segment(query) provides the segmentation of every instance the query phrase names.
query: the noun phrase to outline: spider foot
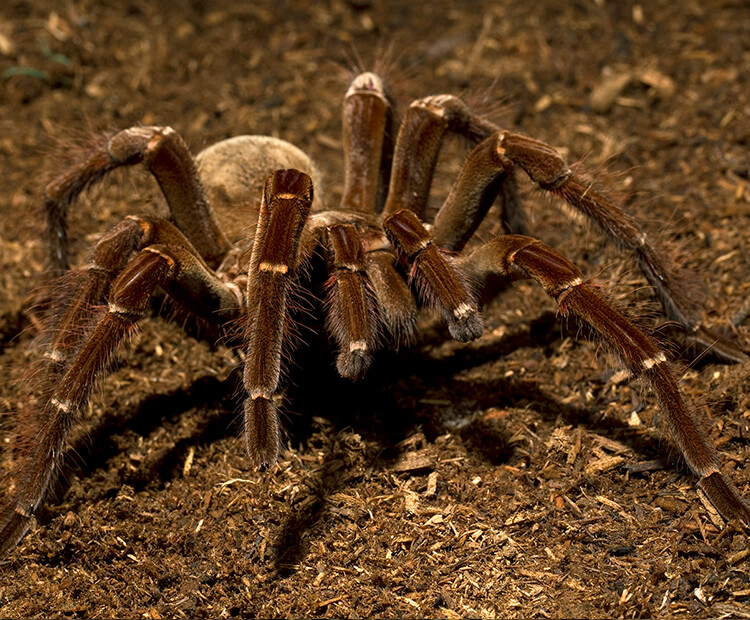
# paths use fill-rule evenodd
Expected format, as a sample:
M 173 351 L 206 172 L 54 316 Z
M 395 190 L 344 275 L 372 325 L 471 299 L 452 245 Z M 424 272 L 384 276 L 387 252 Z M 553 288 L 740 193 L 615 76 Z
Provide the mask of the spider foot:
M 700 479 L 697 486 L 702 490 L 719 513 L 727 520 L 738 519 L 746 524 L 750 524 L 750 505 L 739 493 L 738 489 L 721 473 L 716 471 Z
M 373 360 L 373 356 L 367 349 L 361 348 L 355 348 L 358 346 L 366 347 L 366 343 L 357 341 L 351 343 L 350 347 L 355 347 L 348 352 L 342 352 L 337 359 L 337 370 L 342 377 L 354 380 L 359 380 L 365 375 Z
M 2 557 L 15 546 L 29 529 L 31 525 L 32 516 L 21 514 L 11 503 L 2 509 L 3 518 L 0 522 L 0 557 Z
M 280 442 L 280 434 L 277 410 L 272 400 L 261 396 L 256 396 L 245 401 L 244 413 L 245 427 L 244 433 L 247 453 L 253 463 L 258 467 L 264 469 L 272 465 L 278 458 Z
M 449 321 L 448 325 L 451 336 L 456 340 L 462 342 L 469 342 L 478 338 L 482 335 L 484 328 L 483 318 L 476 308 L 468 304 L 461 304 L 454 312 L 454 320 Z

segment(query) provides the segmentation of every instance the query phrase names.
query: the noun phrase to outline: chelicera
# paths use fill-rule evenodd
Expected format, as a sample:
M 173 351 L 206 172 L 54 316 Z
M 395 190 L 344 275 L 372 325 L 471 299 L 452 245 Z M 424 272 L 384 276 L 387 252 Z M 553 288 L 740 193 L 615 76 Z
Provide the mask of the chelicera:
M 750 508 L 731 481 L 721 473 L 718 455 L 677 383 L 666 355 L 654 340 L 603 299 L 569 260 L 541 241 L 522 234 L 523 208 L 515 190 L 514 171 L 519 167 L 537 184 L 594 222 L 619 246 L 632 251 L 670 319 L 683 324 L 692 342 L 731 363 L 748 360 L 741 348 L 709 332 L 680 286 L 671 266 L 632 217 L 598 191 L 579 170 L 572 170 L 553 148 L 533 138 L 502 130 L 450 94 L 415 100 L 406 112 L 394 144 L 391 140 L 391 104 L 379 76 L 365 72 L 353 79 L 344 101 L 344 188 L 341 203 L 333 207 L 314 194 L 320 183 L 313 163 L 299 149 L 278 139 L 246 135 L 215 144 L 193 158 L 181 137 L 170 127 L 133 127 L 100 139 L 46 187 L 48 238 L 53 269 L 68 271 L 66 220 L 68 208 L 82 191 L 118 167 L 142 164 L 155 176 L 171 210 L 170 219 L 131 215 L 101 237 L 92 252 L 88 268 L 67 277 L 70 293 L 52 305 L 42 345 L 45 360 L 37 377 L 43 405 L 25 419 L 18 433 L 18 467 L 11 499 L 0 514 L 0 550 L 5 553 L 17 543 L 60 472 L 70 429 L 98 381 L 105 377 L 116 349 L 146 314 L 153 294 L 161 290 L 184 310 L 217 327 L 224 337 L 244 350 L 244 440 L 250 463 L 267 467 L 277 459 L 281 442 L 276 401 L 283 375 L 283 350 L 298 287 L 324 297 L 325 325 L 336 351 L 339 375 L 356 380 L 365 374 L 376 350 L 412 339 L 420 307 L 430 307 L 444 319 L 452 338 L 467 343 L 484 332 L 478 297 L 499 290 L 498 283 L 531 277 L 557 302 L 561 313 L 571 313 L 586 324 L 616 353 L 633 376 L 643 378 L 656 395 L 674 438 L 703 491 L 723 516 L 750 522 Z M 433 222 L 424 223 L 428 197 L 443 139 L 448 132 L 463 136 L 475 144 Z M 493 204 L 497 204 L 506 233 L 484 243 L 470 242 Z M 307 279 L 306 264 L 323 255 L 328 275 L 322 283 Z M 235 222 L 227 231 L 218 224 L 221 218 Z M 235 331 L 239 320 L 245 325 L 240 336 Z

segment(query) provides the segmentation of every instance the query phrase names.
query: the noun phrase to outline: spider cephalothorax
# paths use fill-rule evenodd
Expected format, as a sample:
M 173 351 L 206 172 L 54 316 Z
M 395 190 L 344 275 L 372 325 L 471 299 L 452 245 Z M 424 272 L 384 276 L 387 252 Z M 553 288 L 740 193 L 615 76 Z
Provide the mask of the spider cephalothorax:
M 47 186 L 48 238 L 54 270 L 67 270 L 66 211 L 77 194 L 115 168 L 143 162 L 156 177 L 171 209 L 171 220 L 131 215 L 97 241 L 87 269 L 65 280 L 74 287 L 64 303 L 53 304 L 43 342 L 44 360 L 37 384 L 43 403 L 19 427 L 18 467 L 11 499 L 0 515 L 0 550 L 5 552 L 19 540 L 59 472 L 70 427 L 123 340 L 144 315 L 156 290 L 164 291 L 180 308 L 211 324 L 244 349 L 244 436 L 249 459 L 257 466 L 275 462 L 281 442 L 275 401 L 282 373 L 282 350 L 296 287 L 303 281 L 312 294 L 323 294 L 327 328 L 337 349 L 337 371 L 354 380 L 365 374 L 377 347 L 411 338 L 419 306 L 436 309 L 457 341 L 469 341 L 482 335 L 483 324 L 477 300 L 503 279 L 533 278 L 561 307 L 590 326 L 621 359 L 633 376 L 641 377 L 652 387 L 683 456 L 698 477 L 700 487 L 725 517 L 750 521 L 750 508 L 720 469 L 717 453 L 690 409 L 659 346 L 598 294 L 569 260 L 539 240 L 518 234 L 501 235 L 485 243 L 466 246 L 492 205 L 497 202 L 505 228 L 517 233 L 523 210 L 514 190 L 513 171 L 518 166 L 537 184 L 591 219 L 620 246 L 632 250 L 670 318 L 683 324 L 693 342 L 732 362 L 748 359 L 740 349 L 705 330 L 670 268 L 634 219 L 595 190 L 580 172 L 571 170 L 556 151 L 542 142 L 507 131 L 472 113 L 460 99 L 446 94 L 417 100 L 407 110 L 394 146 L 389 138 L 390 104 L 379 77 L 365 72 L 353 80 L 344 102 L 345 183 L 341 204 L 334 208 L 313 194 L 320 184 L 309 157 L 285 141 L 249 135 L 217 143 L 193 159 L 179 134 L 167 127 L 133 127 L 102 139 Z M 438 155 L 446 132 L 463 135 L 475 144 L 443 205 L 430 225 L 422 222 Z M 301 275 L 312 256 L 326 256 L 327 278 L 311 285 Z M 239 338 L 231 328 L 240 318 L 247 327 Z

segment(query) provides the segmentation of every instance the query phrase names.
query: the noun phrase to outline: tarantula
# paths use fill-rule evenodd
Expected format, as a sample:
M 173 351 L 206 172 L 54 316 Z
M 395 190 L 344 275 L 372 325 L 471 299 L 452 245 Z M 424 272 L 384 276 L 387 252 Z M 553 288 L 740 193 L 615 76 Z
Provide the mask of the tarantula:
M 730 480 L 721 473 L 718 456 L 679 387 L 662 348 L 601 297 L 569 260 L 537 239 L 509 233 L 465 249 L 492 204 L 497 202 L 504 226 L 518 233 L 523 212 L 512 178 L 518 166 L 541 188 L 554 194 L 593 221 L 620 246 L 632 250 L 670 318 L 683 324 L 692 339 L 730 362 L 746 361 L 744 351 L 704 329 L 671 268 L 634 219 L 596 190 L 579 171 L 573 171 L 553 148 L 532 138 L 500 129 L 449 94 L 415 100 L 406 111 L 394 145 L 391 141 L 391 104 L 379 76 L 363 72 L 351 82 L 343 104 L 345 181 L 341 205 L 330 208 L 312 194 L 318 175 L 309 158 L 291 144 L 267 137 L 243 136 L 217 143 L 193 158 L 180 136 L 170 127 L 133 127 L 102 139 L 45 188 L 52 268 L 68 270 L 66 214 L 75 197 L 114 168 L 144 163 L 156 178 L 171 210 L 171 219 L 130 215 L 96 242 L 88 268 L 71 279 L 75 286 L 64 303 L 53 305 L 40 378 L 43 406 L 19 428 L 17 482 L 0 517 L 0 552 L 5 553 L 20 539 L 59 472 L 69 431 L 99 378 L 106 374 L 116 349 L 147 311 L 152 295 L 161 290 L 184 310 L 227 332 L 244 318 L 244 440 L 250 460 L 258 467 L 274 463 L 280 448 L 280 429 L 275 401 L 282 375 L 282 350 L 297 287 L 312 287 L 304 266 L 315 256 L 326 257 L 328 280 L 311 294 L 324 290 L 327 331 L 338 350 L 337 369 L 342 377 L 357 379 L 365 373 L 381 340 L 408 341 L 415 331 L 418 307 L 427 306 L 439 312 L 454 339 L 464 342 L 478 338 L 484 329 L 477 296 L 502 281 L 532 277 L 557 302 L 561 313 L 573 313 L 616 352 L 633 376 L 641 376 L 653 389 L 684 458 L 699 479 L 698 484 L 723 516 L 750 522 L 750 508 Z M 441 144 L 447 132 L 462 135 L 475 144 L 432 224 L 422 222 Z M 228 235 L 219 225 L 219 216 L 232 222 Z

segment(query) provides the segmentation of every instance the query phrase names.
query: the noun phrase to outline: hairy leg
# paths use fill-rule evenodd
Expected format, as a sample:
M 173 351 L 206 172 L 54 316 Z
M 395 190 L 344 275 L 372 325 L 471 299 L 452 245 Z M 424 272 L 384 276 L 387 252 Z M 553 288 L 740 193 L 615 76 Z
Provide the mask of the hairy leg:
M 665 354 L 653 339 L 646 335 L 621 313 L 610 305 L 585 281 L 579 269 L 563 256 L 540 241 L 525 236 L 507 235 L 488 242 L 460 262 L 470 275 L 479 280 L 491 274 L 499 274 L 510 278 L 529 277 L 537 281 L 551 297 L 556 300 L 562 313 L 570 312 L 591 326 L 603 340 L 623 361 L 634 377 L 642 377 L 652 388 L 665 415 L 672 435 L 687 463 L 699 479 L 698 484 L 721 514 L 727 519 L 738 518 L 750 524 L 750 508 L 731 481 L 721 472 L 718 453 L 705 434 L 670 368 Z
M 179 134 L 170 127 L 131 127 L 109 137 L 103 136 L 80 154 L 79 160 L 47 184 L 45 192 L 45 207 L 47 215 L 47 229 L 51 267 L 55 271 L 65 271 L 68 267 L 67 213 L 70 206 L 81 192 L 101 180 L 111 171 L 119 167 L 145 163 L 158 182 L 168 202 L 174 221 L 209 265 L 216 268 L 231 246 L 218 224 L 206 197 L 191 154 Z
M 383 182 L 387 183 L 390 174 L 391 146 L 390 136 L 392 121 L 391 105 L 386 93 L 381 79 L 373 73 L 362 73 L 354 79 L 344 99 L 343 112 L 344 166 L 344 188 L 340 210 L 374 213 L 380 209 L 379 199 Z
M 15 488 L 13 499 L 0 510 L 0 555 L 15 545 L 27 529 L 31 518 L 59 474 L 67 445 L 69 432 L 96 385 L 108 374 L 114 355 L 121 343 L 132 333 L 148 309 L 148 304 L 156 288 L 163 288 L 178 304 L 212 322 L 229 320 L 239 317 L 242 305 L 241 293 L 221 281 L 208 267 L 176 227 L 165 220 L 129 217 L 101 239 L 94 250 L 89 268 L 81 274 L 75 293 L 67 305 L 58 309 L 60 318 L 51 327 L 49 336 L 44 340 L 44 361 L 33 379 L 42 404 L 38 409 L 32 405 L 20 412 L 17 426 Z
M 273 173 L 266 181 L 250 263 L 248 289 L 248 328 L 246 334 L 246 358 L 244 372 L 244 384 L 247 395 L 244 405 L 244 427 L 247 453 L 257 466 L 269 466 L 277 460 L 280 443 L 280 430 L 277 410 L 273 400 L 279 385 L 282 369 L 282 349 L 285 325 L 288 320 L 288 303 L 297 265 L 300 239 L 312 205 L 313 191 L 310 176 L 295 170 L 284 170 Z
M 738 346 L 703 327 L 694 303 L 687 294 L 673 265 L 664 257 L 664 253 L 652 243 L 635 219 L 592 187 L 581 174 L 572 172 L 557 151 L 543 143 L 511 132 L 497 132 L 476 146 L 461 171 L 448 197 L 435 218 L 433 236 L 437 244 L 452 251 L 460 251 L 478 227 L 492 202 L 491 197 L 504 182 L 515 166 L 520 166 L 540 187 L 557 195 L 598 225 L 615 243 L 634 252 L 644 274 L 655 290 L 669 318 L 679 322 L 687 328 L 689 342 L 711 352 L 723 361 L 744 362 L 749 358 Z

